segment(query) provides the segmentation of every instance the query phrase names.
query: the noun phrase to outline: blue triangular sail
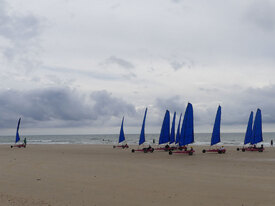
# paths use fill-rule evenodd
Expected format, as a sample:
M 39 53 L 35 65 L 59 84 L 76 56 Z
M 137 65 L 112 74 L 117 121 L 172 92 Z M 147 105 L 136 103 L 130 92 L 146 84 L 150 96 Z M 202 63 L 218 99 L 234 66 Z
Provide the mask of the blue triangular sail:
M 194 142 L 194 130 L 193 113 L 193 108 L 191 103 L 188 103 L 185 113 L 183 122 L 180 137 L 179 142 L 179 146 L 184 146 Z
M 22 118 L 19 118 L 17 127 L 16 136 L 15 142 L 16 144 L 19 140 L 20 142 L 19 130 L 21 119 Z
M 174 114 L 172 124 L 170 138 L 170 144 L 174 143 L 175 141 L 175 126 L 176 112 L 174 112 Z
M 123 117 L 121 125 L 120 133 L 119 138 L 119 143 L 120 143 L 124 141 L 125 141 L 125 137 L 123 127 L 124 121 L 124 117 Z
M 253 111 L 251 111 L 248 123 L 246 132 L 245 136 L 244 143 L 245 144 L 251 143 L 253 133 L 252 129 L 253 119 Z
M 257 110 L 254 122 L 253 128 L 253 132 L 251 144 L 256 144 L 263 141 L 262 132 L 262 122 L 261 111 L 262 110 L 258 109 Z
M 180 133 L 180 126 L 182 114 L 181 112 L 180 116 L 177 130 L 176 139 L 175 143 L 178 144 L 179 143 Z
M 140 134 L 139 145 L 143 144 L 145 141 L 145 123 L 147 111 L 147 108 L 146 108 L 143 121 L 141 132 Z
M 214 125 L 212 135 L 211 142 L 211 146 L 216 144 L 220 142 L 220 133 L 221 117 L 221 106 L 219 106 L 217 111 Z
M 166 111 L 163 122 L 160 135 L 159 140 L 159 144 L 161 144 L 168 143 L 170 138 L 170 113 L 167 109 Z

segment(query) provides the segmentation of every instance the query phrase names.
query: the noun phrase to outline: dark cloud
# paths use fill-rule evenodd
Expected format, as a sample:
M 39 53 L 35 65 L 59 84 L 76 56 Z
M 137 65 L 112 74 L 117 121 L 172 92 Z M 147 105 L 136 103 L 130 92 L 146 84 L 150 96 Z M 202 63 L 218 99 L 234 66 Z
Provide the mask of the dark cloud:
M 21 14 L 13 12 L 8 5 L 5 0 L 0 0 L 0 39 L 2 36 L 2 41 L 6 43 L 0 47 L 0 51 L 3 55 L 9 64 L 8 69 L 10 70 L 14 68 L 18 70 L 25 71 L 29 71 L 36 66 L 37 62 L 36 57 L 38 48 L 37 39 L 41 32 L 42 25 L 40 19 L 31 14 Z
M 248 8 L 246 15 L 246 19 L 258 27 L 265 31 L 273 31 L 275 27 L 275 5 L 274 1 L 267 0 L 264 0 L 260 1 L 256 1 L 252 2 L 250 6 Z
M 82 94 L 77 91 L 66 88 L 52 88 L 50 89 L 42 89 L 26 91 L 11 90 L 1 91 L 0 94 L 0 127 L 5 128 L 12 128 L 19 117 L 23 117 L 27 125 L 31 127 L 39 126 L 42 127 L 72 127 L 92 125 L 113 125 L 112 118 L 116 118 L 120 119 L 123 115 L 134 116 L 136 113 L 135 107 L 121 99 L 114 97 L 109 93 L 105 91 L 100 91 L 92 92 L 90 96 Z
M 121 58 L 115 57 L 116 56 L 113 56 L 109 57 L 109 58 L 105 60 L 105 64 L 107 65 L 111 65 L 114 64 L 119 66 L 125 69 L 133 69 L 135 66 L 130 62 Z
M 155 107 L 159 109 L 161 114 L 162 113 L 163 113 L 168 109 L 171 113 L 176 112 L 185 112 L 186 102 L 182 101 L 180 97 L 181 96 L 172 96 L 174 97 L 166 98 L 157 98 L 155 101 Z

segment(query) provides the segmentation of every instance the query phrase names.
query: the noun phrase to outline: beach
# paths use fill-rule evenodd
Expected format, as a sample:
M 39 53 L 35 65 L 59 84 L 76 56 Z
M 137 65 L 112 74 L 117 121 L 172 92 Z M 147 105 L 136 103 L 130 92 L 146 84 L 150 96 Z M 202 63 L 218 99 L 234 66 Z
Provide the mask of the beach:
M 0 199 L 1 205 L 28 206 L 37 205 L 59 206 L 72 205 L 126 205 L 212 205 L 238 205 L 242 206 L 275 205 L 275 149 L 271 147 L 266 148 L 264 152 L 237 152 L 235 147 L 226 147 L 227 151 L 225 154 L 202 154 L 202 149 L 209 146 L 194 146 L 195 152 L 193 156 L 182 154 L 174 154 L 169 156 L 167 152 L 159 151 L 145 154 L 140 152 L 131 153 L 131 149 L 112 148 L 112 145 L 87 145 L 66 144 L 62 145 L 29 145 L 25 148 L 11 148 L 7 145 L 0 145 Z M 130 148 L 137 148 L 135 145 Z

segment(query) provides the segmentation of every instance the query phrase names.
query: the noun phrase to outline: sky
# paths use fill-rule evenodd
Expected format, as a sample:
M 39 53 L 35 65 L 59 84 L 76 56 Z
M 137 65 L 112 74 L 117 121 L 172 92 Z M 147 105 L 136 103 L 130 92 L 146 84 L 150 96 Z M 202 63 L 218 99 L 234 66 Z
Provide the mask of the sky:
M 193 103 L 194 113 L 195 132 L 212 132 L 216 111 L 220 104 L 222 108 L 222 132 L 245 132 L 250 112 L 256 113 L 257 108 L 262 109 L 263 131 L 275 133 L 275 2 L 270 0 L 231 0 L 227 1 L 213 0 L 102 0 L 23 0 L 0 0 L 0 135 L 14 134 L 18 118 L 22 116 L 21 127 L 26 134 L 77 134 L 118 133 L 122 118 L 125 117 L 124 126 L 125 133 L 139 133 L 145 109 L 147 106 L 146 133 L 159 133 L 166 109 L 172 114 L 177 111 L 177 121 L 180 113 L 184 113 L 188 102 Z

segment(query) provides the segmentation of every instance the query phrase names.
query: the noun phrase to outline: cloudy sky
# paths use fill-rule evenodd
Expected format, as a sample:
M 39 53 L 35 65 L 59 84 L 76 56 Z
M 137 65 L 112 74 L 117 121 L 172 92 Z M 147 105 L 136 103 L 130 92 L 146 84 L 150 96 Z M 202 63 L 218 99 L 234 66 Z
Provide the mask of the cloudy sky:
M 193 103 L 195 119 L 195 132 L 211 132 L 218 104 L 222 105 L 222 132 L 245 132 L 247 122 L 251 110 L 262 109 L 264 131 L 275 131 L 275 2 L 270 0 L 231 0 L 227 1 L 213 0 L 141 0 L 137 1 L 121 0 L 23 0 L 0 0 L 0 134 L 13 134 L 19 117 L 22 117 L 22 129 L 28 134 L 83 133 L 118 133 L 122 117 L 125 116 L 125 133 L 139 133 L 144 111 L 148 107 L 146 132 L 159 132 L 162 120 L 166 109 L 179 113 L 184 112 L 188 102 Z

